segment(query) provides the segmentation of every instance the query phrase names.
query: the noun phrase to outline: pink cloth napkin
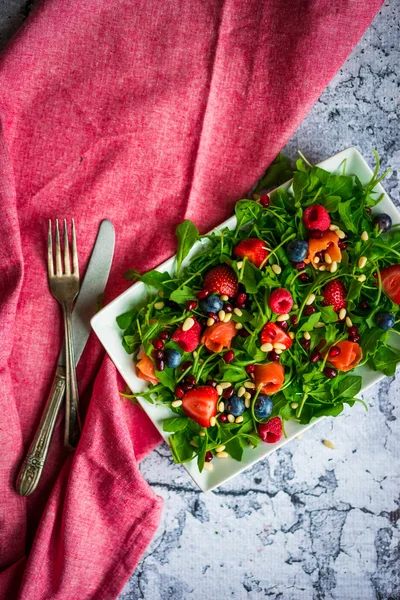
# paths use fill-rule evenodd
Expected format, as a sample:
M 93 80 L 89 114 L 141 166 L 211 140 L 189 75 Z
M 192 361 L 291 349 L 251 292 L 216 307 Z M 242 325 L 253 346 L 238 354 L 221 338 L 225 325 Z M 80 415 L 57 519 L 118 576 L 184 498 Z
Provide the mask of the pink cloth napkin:
M 17 473 L 43 409 L 61 342 L 60 309 L 47 290 L 45 254 L 47 218 L 75 217 L 82 273 L 86 265 L 101 218 L 108 217 L 114 222 L 117 239 L 115 259 L 105 297 L 106 303 L 128 286 L 122 275 L 127 268 L 149 269 L 168 257 L 175 250 L 174 228 L 183 218 L 192 218 L 203 232 L 223 220 L 280 150 L 359 39 L 380 6 L 382 0 L 323 0 L 282 2 L 277 0 L 176 0 L 172 3 L 147 0 L 49 0 L 42 2 L 0 59 L 0 390 L 0 569 L 0 596 L 5 599 L 108 599 L 116 597 L 140 558 L 158 525 L 162 503 L 147 485 L 138 471 L 138 461 L 160 441 L 155 429 L 139 409 L 121 402 L 117 391 L 123 385 L 95 337 L 91 337 L 78 367 L 81 395 L 88 408 L 82 438 L 75 455 L 67 457 L 62 447 L 62 423 L 58 424 L 43 481 L 35 495 L 23 500 L 13 491 Z

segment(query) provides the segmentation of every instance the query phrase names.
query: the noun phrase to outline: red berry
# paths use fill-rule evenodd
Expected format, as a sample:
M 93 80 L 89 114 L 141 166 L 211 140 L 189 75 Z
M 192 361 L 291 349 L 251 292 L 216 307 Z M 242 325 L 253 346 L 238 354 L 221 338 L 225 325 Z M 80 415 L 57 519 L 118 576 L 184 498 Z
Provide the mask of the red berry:
M 395 303 L 400 305 L 400 264 L 392 265 L 393 266 L 386 267 L 380 271 L 381 278 L 382 282 L 382 288 L 385 294 Z
M 202 290 L 196 294 L 196 297 L 201 300 L 202 299 L 206 298 L 210 293 L 208 290 Z
M 323 300 L 323 304 L 327 306 L 332 305 L 335 312 L 339 312 L 342 308 L 346 308 L 347 306 L 346 298 L 347 292 L 346 288 L 342 281 L 338 279 L 329 282 L 325 287 L 322 292 Z
M 211 451 L 207 451 L 205 455 L 205 462 L 211 462 L 213 458 L 212 452 Z
M 160 339 L 156 339 L 152 342 L 155 349 L 159 350 L 163 349 L 164 345 L 163 341 Z
M 301 346 L 307 351 L 310 349 L 310 340 L 305 339 L 307 338 L 302 338 L 300 341 Z
M 342 240 L 340 240 L 339 239 L 338 246 L 341 250 L 345 250 L 347 248 L 347 244 Z
M 268 360 L 272 362 L 279 362 L 280 358 L 280 356 L 273 350 L 267 354 L 267 356 Z
M 306 266 L 304 261 L 300 261 L 302 262 L 293 263 L 293 267 L 300 271 L 305 269 L 305 265 Z
M 218 393 L 214 388 L 208 385 L 201 385 L 187 392 L 182 399 L 182 407 L 186 415 L 191 418 L 203 427 L 210 427 L 210 418 L 217 414 Z
M 243 292 L 241 292 L 237 294 L 236 301 L 240 303 L 241 304 L 245 303 L 245 302 L 247 298 L 247 294 Z
M 244 240 L 243 240 L 238 244 L 234 250 L 234 255 L 238 258 L 244 259 L 242 258 L 246 257 L 253 264 L 259 268 L 268 256 L 268 250 L 265 242 L 257 238 L 249 238 Z
M 332 346 L 329 351 L 329 357 L 331 358 L 335 357 L 339 355 L 341 351 L 339 347 L 337 346 Z
M 303 222 L 307 229 L 312 230 L 318 230 L 322 232 L 328 230 L 331 223 L 331 220 L 329 214 L 325 208 L 321 205 L 316 204 L 307 207 L 304 211 L 303 216 Z
M 310 282 L 310 278 L 308 274 L 306 273 L 300 273 L 299 277 L 298 275 L 299 280 L 303 283 L 308 283 Z
M 315 363 L 322 359 L 321 355 L 317 349 L 314 349 L 311 354 L 309 359 L 311 363 Z
M 361 338 L 359 334 L 355 334 L 353 335 L 349 335 L 348 338 L 349 341 L 357 343 L 359 342 Z
M 309 316 L 315 313 L 316 312 L 316 308 L 313 306 L 309 305 L 304 308 L 304 312 L 303 310 L 305 316 Z
M 323 231 L 314 230 L 316 231 L 310 231 L 310 238 L 316 239 L 320 239 L 322 238 L 324 234 Z
M 230 363 L 234 360 L 235 356 L 233 351 L 232 350 L 228 350 L 223 356 L 223 360 L 224 358 L 225 363 L 229 364 Z
M 223 394 L 222 395 L 224 399 L 228 399 L 233 395 L 234 391 L 234 390 L 233 386 L 230 386 L 230 387 L 223 390 Z
M 170 334 L 166 329 L 159 334 L 159 338 L 162 340 L 168 340 L 170 338 Z
M 199 322 L 195 321 L 193 326 L 188 330 L 184 332 L 181 326 L 173 333 L 172 339 L 186 352 L 192 352 L 198 347 L 200 340 L 201 330 L 201 326 Z
M 338 373 L 338 372 L 335 368 L 329 367 L 325 367 L 323 372 L 327 378 L 333 378 L 337 377 Z
M 288 313 L 291 309 L 293 305 L 293 300 L 292 296 L 289 291 L 284 288 L 279 288 L 272 291 L 269 300 L 269 305 L 273 312 L 277 314 L 284 314 Z
M 260 202 L 263 207 L 266 208 L 268 207 L 270 203 L 270 199 L 268 194 L 262 194 L 260 198 Z
M 248 374 L 250 374 L 254 373 L 255 369 L 255 365 L 253 364 L 249 365 L 247 365 L 245 369 Z
M 183 398 L 185 392 L 184 391 L 182 387 L 178 385 L 175 389 L 175 396 L 180 399 Z
M 266 423 L 258 423 L 258 432 L 260 437 L 263 442 L 270 443 L 274 443 L 278 442 L 282 435 L 282 423 L 280 417 L 274 417 Z
M 186 303 L 186 310 L 191 311 L 193 311 L 197 306 L 197 302 L 193 300 L 191 300 Z
M 228 420 L 227 415 L 223 414 L 221 416 L 220 414 L 219 421 L 222 423 L 226 423 Z
M 203 284 L 205 289 L 209 291 L 229 296 L 236 296 L 238 289 L 238 280 L 236 275 L 232 268 L 224 263 L 209 270 L 205 275 Z

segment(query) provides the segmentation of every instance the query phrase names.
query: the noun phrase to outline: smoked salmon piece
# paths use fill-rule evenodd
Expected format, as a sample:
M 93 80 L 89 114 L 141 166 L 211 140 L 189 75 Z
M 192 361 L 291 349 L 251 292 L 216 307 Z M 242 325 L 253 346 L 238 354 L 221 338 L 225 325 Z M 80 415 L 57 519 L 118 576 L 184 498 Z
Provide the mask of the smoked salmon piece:
M 154 385 L 158 383 L 159 381 L 155 374 L 155 370 L 153 361 L 144 352 L 142 347 L 138 355 L 139 360 L 136 364 L 137 377 L 143 380 L 148 381 Z
M 283 385 L 285 372 L 283 367 L 280 363 L 274 362 L 265 364 L 257 365 L 256 364 L 254 374 L 255 378 L 255 382 L 257 389 L 261 383 L 262 384 L 261 393 L 269 395 L 279 391 Z
M 328 358 L 329 363 L 339 370 L 345 372 L 349 371 L 356 367 L 362 358 L 362 349 L 358 343 L 349 341 L 347 340 L 343 340 L 334 345 L 340 349 L 340 352 L 337 356 Z
M 207 327 L 201 339 L 201 344 L 205 345 L 207 349 L 216 353 L 220 352 L 225 348 L 230 348 L 232 340 L 238 332 L 235 327 L 235 322 L 229 321 L 228 323 L 220 322 L 215 323 L 209 327 Z
M 317 269 L 320 265 L 314 261 L 318 252 L 328 253 L 332 261 L 340 262 L 342 257 L 340 248 L 338 247 L 339 239 L 335 232 L 326 231 L 320 239 L 309 238 L 309 252 L 308 257 L 303 261 L 306 263 L 311 263 L 313 267 Z

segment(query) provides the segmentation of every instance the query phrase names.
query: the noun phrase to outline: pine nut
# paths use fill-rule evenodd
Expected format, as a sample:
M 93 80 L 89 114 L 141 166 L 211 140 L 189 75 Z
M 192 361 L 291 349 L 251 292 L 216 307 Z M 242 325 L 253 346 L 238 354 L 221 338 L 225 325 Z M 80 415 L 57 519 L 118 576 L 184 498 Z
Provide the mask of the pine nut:
M 311 339 L 311 336 L 309 332 L 307 331 L 305 331 L 303 335 L 304 339 L 309 340 Z
M 322 322 L 317 322 L 314 326 L 314 328 L 321 328 L 325 327 L 325 324 Z
M 315 257 L 314 260 L 314 264 L 318 264 L 320 262 L 320 258 L 319 257 Z
M 220 402 L 218 405 L 218 410 L 221 414 L 222 413 L 225 411 L 225 406 L 224 402 Z
M 232 314 L 231 313 L 227 313 L 224 318 L 223 321 L 224 323 L 228 323 L 231 319 L 232 318 Z
M 329 269 L 331 273 L 333 273 L 337 271 L 338 267 L 338 265 L 336 261 L 333 261 L 331 265 L 330 264 L 330 269 Z
M 210 462 L 205 462 L 203 466 L 204 469 L 210 472 L 211 470 L 212 472 L 214 468 L 212 463 Z
M 216 453 L 216 457 L 221 458 L 228 458 L 229 456 L 230 455 L 226 452 L 222 451 L 223 452 L 218 452 Z
M 229 423 L 234 423 L 235 419 L 234 415 L 230 414 L 228 414 L 227 418 Z
M 193 357 L 196 359 L 198 356 L 198 352 L 197 351 L 193 351 Z
M 198 447 L 198 443 L 194 440 L 190 440 L 190 445 L 192 445 L 192 446 L 197 448 Z
M 358 267 L 361 269 L 363 269 L 367 263 L 367 257 L 363 256 L 359 258 L 358 263 Z
M 327 253 L 324 254 L 324 259 L 326 263 L 330 265 L 332 263 L 332 259 L 330 255 Z
M 315 294 L 310 294 L 306 301 L 306 305 L 310 305 L 313 304 L 316 298 Z
M 223 394 L 223 389 L 221 385 L 217 383 L 216 390 L 219 396 Z
M 237 322 L 235 325 L 235 329 L 238 330 L 239 330 L 243 329 L 243 324 L 241 322 Z
M 195 323 L 193 318 L 192 317 L 188 317 L 184 322 L 182 326 L 182 331 L 187 331 L 191 329 Z
M 213 415 L 210 419 L 210 426 L 213 427 L 216 425 L 216 417 L 214 416 Z
M 158 294 L 160 297 L 164 297 L 164 291 L 162 290 L 158 290 Z
M 243 416 L 241 415 L 237 417 L 236 416 L 235 423 L 239 424 L 243 422 Z
M 348 327 L 352 327 L 352 325 L 353 325 L 351 320 L 349 316 L 347 316 L 345 320 L 346 326 Z
M 292 309 L 294 310 L 298 310 L 299 306 L 297 304 L 293 304 Z
M 290 317 L 289 314 L 281 314 L 283 315 L 279 315 L 276 320 L 278 322 L 283 322 L 289 320 Z
M 221 300 L 225 302 L 229 300 L 229 296 L 228 296 L 224 294 L 225 295 L 221 295 L 220 298 Z
M 273 345 L 270 343 L 266 343 L 262 345 L 261 346 L 260 348 L 262 352 L 269 352 L 273 350 Z
M 220 321 L 223 321 L 225 317 L 226 314 L 224 310 L 220 310 L 218 313 L 218 318 L 219 316 Z
M 247 398 L 246 400 L 245 398 L 245 408 L 250 408 L 251 402 L 251 398 Z
M 230 386 L 231 388 L 231 383 L 226 381 L 224 381 L 219 384 L 222 389 L 224 390 L 229 388 Z
M 240 271 L 241 267 L 242 269 L 243 263 L 242 261 L 238 261 L 237 263 L 237 267 Z
M 293 333 L 291 330 L 288 334 L 291 339 L 293 340 L 295 337 L 294 331 Z
M 322 265 L 319 267 L 319 271 L 326 271 L 326 267 L 327 269 L 326 265 Z
M 346 314 L 347 312 L 345 308 L 341 308 L 343 309 L 340 309 L 339 313 L 338 317 L 339 315 L 339 320 L 343 320 L 346 316 Z
M 339 227 L 337 225 L 333 224 L 332 223 L 329 227 L 330 232 L 331 231 L 335 231 L 339 230 Z
M 205 437 L 206 433 L 204 431 L 200 431 L 199 434 L 200 437 Z
M 299 404 L 298 402 L 292 402 L 291 404 L 291 408 L 294 409 L 298 408 Z
M 334 449 L 335 447 L 333 443 L 331 441 L 327 440 L 323 440 L 323 444 L 329 448 Z
M 358 281 L 362 283 L 366 281 L 366 276 L 367 275 L 363 274 L 358 277 Z
M 369 235 L 368 235 L 367 231 L 363 231 L 363 233 L 361 235 L 361 240 L 365 242 L 366 241 L 369 239 Z
M 338 229 L 335 233 L 336 233 L 337 237 L 342 240 L 345 239 L 346 235 L 342 230 Z
M 177 408 L 181 406 L 182 404 L 182 400 L 176 400 L 172 402 L 171 401 L 171 405 L 173 408 Z
M 273 344 L 273 349 L 276 350 L 285 350 L 286 348 L 285 344 L 279 343 L 281 342 L 277 342 Z
M 221 452 L 223 452 L 225 450 L 226 446 L 225 445 L 221 445 L 217 447 L 216 446 L 215 451 L 216 453 Z
M 245 392 L 243 396 L 245 400 L 250 400 L 251 398 L 251 394 L 249 392 Z
M 248 442 L 249 447 L 254 448 L 256 447 L 254 445 L 249 439 Z
M 237 316 L 242 316 L 243 313 L 242 312 L 240 308 L 236 307 L 235 307 L 233 311 Z
M 213 318 L 211 317 L 210 316 L 207 320 L 207 326 L 209 326 L 209 327 L 213 325 L 215 322 Z
M 240 397 L 241 397 L 245 394 L 246 390 L 244 386 L 240 386 L 237 392 L 237 396 Z
M 246 381 L 244 384 L 244 387 L 248 389 L 255 389 L 255 387 L 256 387 L 254 383 L 250 381 Z
M 157 310 L 161 310 L 164 306 L 164 302 L 163 301 L 159 301 L 154 304 L 154 308 Z
M 281 274 L 282 270 L 280 266 L 277 264 L 273 264 L 271 268 L 272 268 L 273 272 L 277 275 Z
M 283 353 L 283 350 L 279 349 L 276 349 L 274 350 L 277 355 L 279 355 Z

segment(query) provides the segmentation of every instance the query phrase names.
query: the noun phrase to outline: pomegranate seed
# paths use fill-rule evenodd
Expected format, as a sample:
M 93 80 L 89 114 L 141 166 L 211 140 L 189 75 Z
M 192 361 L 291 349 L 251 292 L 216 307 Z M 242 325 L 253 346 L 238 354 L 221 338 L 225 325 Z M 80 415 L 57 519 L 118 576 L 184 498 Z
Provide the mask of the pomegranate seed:
M 250 334 L 247 330 L 248 329 L 242 328 L 244 329 L 239 330 L 239 336 L 243 338 L 247 338 Z
M 299 326 L 298 325 L 298 316 L 296 315 L 292 315 L 290 320 L 291 320 L 292 325 L 295 327 Z
M 310 237 L 314 239 L 321 239 L 323 236 L 323 232 L 318 230 L 317 230 L 310 232 Z
M 170 337 L 170 333 L 166 330 L 165 330 L 160 333 L 159 338 L 162 340 L 168 340 Z
M 228 399 L 233 395 L 234 391 L 234 390 L 233 386 L 229 386 L 231 387 L 227 388 L 224 390 L 222 395 L 224 399 Z
M 201 326 L 203 328 L 207 327 L 207 318 L 203 317 L 199 320 L 200 327 Z
M 185 395 L 185 393 L 184 389 L 180 386 L 178 385 L 175 389 L 175 391 L 174 392 L 176 397 L 180 399 Z
M 217 381 L 216 381 L 212 379 L 211 379 L 207 381 L 207 385 L 212 386 L 214 388 L 216 388 L 217 384 Z
M 246 303 L 244 302 L 242 303 L 235 301 L 235 307 L 242 309 L 245 309 L 246 307 Z
M 156 359 L 156 370 L 161 371 L 163 371 L 165 368 L 165 362 L 162 358 L 160 359 Z
M 308 274 L 306 273 L 301 273 L 298 278 L 299 278 L 300 281 L 304 283 L 308 283 L 310 282 L 310 278 Z
M 352 335 L 348 336 L 348 340 L 352 342 L 358 343 L 360 340 L 361 339 L 359 334 L 354 334 L 356 335 Z
M 197 302 L 193 300 L 186 302 L 186 310 L 191 311 L 193 311 L 197 306 Z
M 202 299 L 206 298 L 209 294 L 210 292 L 207 290 L 202 290 L 196 294 L 196 296 L 198 299 Z
M 279 325 L 280 328 L 284 331 L 286 331 L 288 328 L 288 322 L 286 321 L 282 321 L 284 322 L 278 322 L 277 325 Z
M 238 294 L 236 298 L 237 302 L 242 303 L 244 303 L 245 302 L 247 298 L 247 294 L 243 292 L 242 292 Z
M 333 378 L 337 377 L 338 373 L 338 372 L 335 368 L 329 367 L 325 367 L 324 369 L 324 373 L 327 378 Z
M 255 365 L 253 364 L 246 366 L 245 370 L 246 370 L 247 373 L 250 374 L 254 373 L 255 369 Z
M 223 360 L 224 358 L 225 363 L 229 364 L 230 363 L 234 360 L 235 356 L 233 351 L 232 350 L 228 350 L 223 356 Z
M 347 331 L 349 336 L 350 334 L 351 336 L 359 334 L 358 333 L 358 327 L 353 325 L 354 326 L 349 327 Z
M 225 304 L 224 305 L 224 311 L 227 313 L 231 313 L 233 312 L 233 308 L 232 304 L 228 303 L 227 303 Z
M 213 319 L 214 319 L 214 322 L 218 322 L 219 320 L 219 318 L 217 314 L 213 312 L 209 312 L 211 313 L 208 313 L 208 316 Z
M 293 263 L 293 267 L 300 271 L 305 269 L 306 266 L 304 261 L 300 261 L 302 262 Z
M 196 384 L 196 380 L 195 376 L 191 374 L 187 374 L 183 379 L 183 383 L 186 384 L 191 385 L 193 388 Z
M 223 414 L 221 416 L 220 414 L 219 420 L 220 422 L 225 423 L 228 421 L 227 416 L 228 415 Z
M 366 207 L 365 211 L 367 215 L 371 215 L 372 211 L 370 207 Z
M 316 253 L 316 256 L 320 259 L 320 263 L 324 263 L 325 261 L 325 257 L 324 252 L 320 251 Z
M 152 357 L 157 360 L 165 358 L 164 357 L 164 352 L 165 351 L 161 350 L 154 349 L 152 352 Z
M 323 349 L 326 344 L 326 339 L 322 338 L 319 342 L 316 347 L 316 350 L 319 351 Z
M 304 338 L 303 337 L 300 341 L 301 346 L 307 351 L 310 349 L 310 340 L 308 340 Z
M 164 345 L 163 341 L 161 339 L 157 339 L 153 341 L 153 345 L 155 349 L 159 350 L 163 349 Z
M 365 310 L 369 308 L 369 307 L 368 303 L 365 300 L 360 302 L 359 307 L 361 310 Z
M 207 451 L 205 455 L 205 462 L 211 462 L 213 458 L 212 452 L 211 451 Z
M 329 351 L 329 357 L 331 358 L 335 357 L 339 355 L 341 351 L 339 347 L 337 346 L 332 346 Z
M 343 250 L 347 248 L 347 245 L 344 241 L 340 240 L 339 239 L 338 246 L 339 248 Z
M 267 354 L 267 356 L 268 360 L 272 362 L 279 362 L 280 358 L 280 356 L 273 350 Z
M 262 194 L 260 198 L 260 204 L 265 208 L 267 208 L 268 207 L 270 203 L 270 199 L 268 194 Z
M 179 370 L 182 372 L 185 371 L 190 368 L 193 364 L 193 362 L 191 361 L 186 361 L 186 362 L 182 364 L 179 366 Z
M 315 313 L 316 312 L 316 308 L 315 307 L 310 305 L 311 306 L 306 306 L 304 309 L 304 315 L 309 316 Z
M 311 354 L 310 357 L 310 361 L 311 363 L 315 363 L 322 359 L 320 352 L 318 350 L 314 349 Z

